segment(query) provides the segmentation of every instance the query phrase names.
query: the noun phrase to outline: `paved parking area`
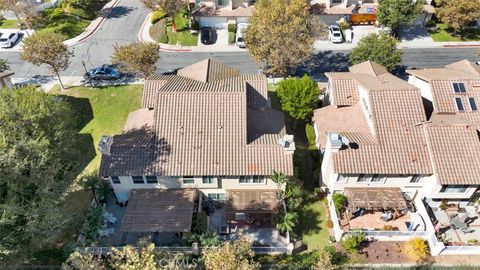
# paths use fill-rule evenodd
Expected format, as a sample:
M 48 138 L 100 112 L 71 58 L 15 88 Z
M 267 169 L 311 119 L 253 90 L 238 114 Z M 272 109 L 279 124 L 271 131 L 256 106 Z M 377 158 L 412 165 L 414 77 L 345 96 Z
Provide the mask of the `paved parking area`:
M 216 36 L 215 42 L 214 44 L 206 45 L 201 42 L 201 37 L 199 37 L 198 42 L 198 46 L 201 47 L 212 47 L 216 48 L 219 47 L 223 47 L 228 46 L 228 29 L 224 28 L 219 28 L 221 29 L 215 29 L 215 38 Z
M 316 50 L 350 50 L 354 48 L 360 39 L 369 34 L 374 33 L 380 33 L 380 28 L 373 26 L 367 26 L 369 25 L 363 26 L 352 26 L 353 36 L 352 43 L 345 43 L 347 42 L 339 43 L 333 43 L 329 40 L 316 40 L 314 45 Z M 345 36 L 344 39 L 345 41 Z
M 22 51 L 22 49 L 23 39 L 33 33 L 33 30 L 29 30 L 11 29 L 1 29 L 0 31 L 2 34 L 4 33 L 8 35 L 9 34 L 15 32 L 19 32 L 19 38 L 13 46 L 14 47 L 8 48 L 0 48 L 0 52 L 17 52 Z

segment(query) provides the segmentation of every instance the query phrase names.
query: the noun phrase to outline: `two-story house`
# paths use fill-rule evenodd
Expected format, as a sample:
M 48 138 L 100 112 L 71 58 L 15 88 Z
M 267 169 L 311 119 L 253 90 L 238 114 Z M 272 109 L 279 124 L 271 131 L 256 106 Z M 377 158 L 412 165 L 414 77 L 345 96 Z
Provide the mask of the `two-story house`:
M 464 206 L 472 200 L 480 182 L 480 142 L 477 134 L 478 124 L 472 124 L 476 118 L 475 85 L 480 83 L 479 77 L 473 73 L 478 67 L 463 62 L 450 65 L 446 69 L 424 70 L 411 70 L 410 84 L 392 75 L 384 67 L 368 61 L 351 67 L 350 72 L 336 73 L 325 73 L 329 80 L 326 101 L 329 105 L 316 110 L 314 114 L 315 129 L 317 133 L 317 142 L 323 153 L 322 172 L 322 186 L 333 192 L 343 192 L 346 187 L 399 187 L 405 196 L 412 199 L 417 195 L 422 196 L 431 207 L 438 207 L 442 200 Z M 424 109 L 425 100 L 433 98 L 433 114 Z M 456 70 L 455 67 L 472 69 L 470 73 Z M 455 84 L 463 82 L 465 87 Z M 436 77 L 428 77 L 432 72 Z M 431 80 L 435 78 L 441 81 Z
M 219 29 L 225 28 L 226 30 L 228 24 L 248 23 L 248 18 L 253 14 L 254 0 L 201 0 L 199 1 L 195 1 L 195 9 L 191 15 L 199 22 L 200 27 L 213 27 Z
M 216 201 L 226 205 L 226 222 L 250 215 L 257 215 L 259 222 L 271 223 L 278 206 L 276 193 L 280 187 L 268 177 L 275 171 L 293 176 L 293 154 L 295 147 L 292 135 L 286 135 L 283 113 L 270 108 L 270 102 L 268 98 L 266 77 L 262 75 L 242 75 L 238 70 L 218 62 L 208 59 L 180 69 L 176 75 L 154 75 L 146 80 L 143 95 L 142 108 L 130 114 L 122 134 L 113 136 L 103 149 L 100 170 L 100 175 L 107 178 L 119 200 L 131 199 L 132 194 L 144 193 L 148 190 L 194 190 L 206 200 Z M 149 196 L 144 194 L 142 200 L 149 201 Z

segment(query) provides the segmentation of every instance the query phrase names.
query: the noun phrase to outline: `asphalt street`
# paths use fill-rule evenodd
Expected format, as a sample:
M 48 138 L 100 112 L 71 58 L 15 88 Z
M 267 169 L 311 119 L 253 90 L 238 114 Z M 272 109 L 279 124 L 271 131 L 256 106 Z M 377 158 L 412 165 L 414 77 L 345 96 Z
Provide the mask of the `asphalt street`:
M 114 7 L 108 17 L 92 36 L 71 48 L 74 52 L 70 67 L 61 74 L 65 76 L 80 76 L 84 73 L 83 60 L 87 69 L 104 64 L 109 64 L 114 44 L 123 44 L 137 41 L 138 33 L 148 12 L 138 0 L 119 0 L 118 4 Z M 259 69 L 258 65 L 253 62 L 247 52 L 201 53 L 184 52 L 180 53 L 172 52 L 161 52 L 161 58 L 157 65 L 159 73 L 179 68 L 196 62 L 206 58 L 211 58 L 225 63 L 239 69 L 244 73 L 257 73 Z M 433 49 L 405 49 L 402 63 L 403 67 L 399 69 L 398 75 L 406 68 L 439 67 L 455 61 L 466 59 L 479 62 L 478 48 L 437 48 Z M 348 69 L 348 51 L 323 51 L 316 54 L 298 70 L 298 74 L 308 73 L 318 80 L 324 79 L 322 74 L 326 71 L 342 71 Z M 0 52 L 0 58 L 6 59 L 15 73 L 14 77 L 21 78 L 27 78 L 36 75 L 51 75 L 45 66 L 36 67 L 20 60 L 20 52 Z

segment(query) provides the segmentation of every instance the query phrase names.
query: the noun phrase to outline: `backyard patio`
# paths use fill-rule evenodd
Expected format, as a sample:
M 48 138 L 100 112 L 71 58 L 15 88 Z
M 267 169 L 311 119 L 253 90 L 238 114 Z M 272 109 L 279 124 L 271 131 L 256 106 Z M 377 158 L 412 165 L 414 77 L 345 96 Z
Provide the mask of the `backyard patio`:
M 480 241 L 480 223 L 479 214 L 474 206 L 466 206 L 465 208 L 455 209 L 449 208 L 442 210 L 438 208 L 432 209 L 434 215 L 437 231 L 444 236 L 449 245 L 465 245 L 469 243 L 469 241 Z

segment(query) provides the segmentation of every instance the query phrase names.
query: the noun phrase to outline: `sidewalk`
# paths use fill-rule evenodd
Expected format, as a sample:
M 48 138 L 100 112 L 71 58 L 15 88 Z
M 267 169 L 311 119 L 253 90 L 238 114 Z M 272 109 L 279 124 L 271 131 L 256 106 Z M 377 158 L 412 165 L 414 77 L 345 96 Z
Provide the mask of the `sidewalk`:
M 36 76 L 29 78 L 11 78 L 12 83 L 15 85 L 23 85 L 32 84 L 41 87 L 46 93 L 52 90 L 54 86 L 59 85 L 58 78 L 55 76 Z M 143 84 L 145 80 L 141 79 L 131 78 L 126 77 L 117 81 L 100 81 L 94 82 L 94 87 L 107 86 L 121 85 L 130 84 Z M 84 86 L 91 87 L 90 83 L 85 82 L 83 76 L 61 76 L 62 83 L 67 87 L 76 86 Z
M 68 46 L 72 46 L 77 44 L 87 39 L 97 31 L 99 27 L 110 13 L 113 8 L 115 7 L 119 0 L 112 0 L 106 4 L 99 12 L 99 17 L 98 17 L 89 24 L 83 33 L 71 39 L 64 41 L 64 44 Z

